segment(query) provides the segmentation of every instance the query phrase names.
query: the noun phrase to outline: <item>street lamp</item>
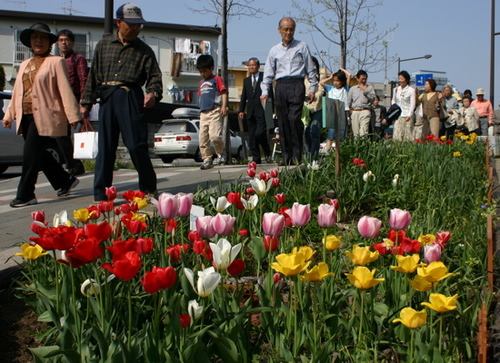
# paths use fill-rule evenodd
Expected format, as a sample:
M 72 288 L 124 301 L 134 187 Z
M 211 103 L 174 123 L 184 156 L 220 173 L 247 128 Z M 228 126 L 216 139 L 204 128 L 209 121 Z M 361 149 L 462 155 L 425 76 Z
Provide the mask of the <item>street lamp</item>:
M 428 59 L 432 57 L 432 55 L 430 54 L 428 54 L 421 57 L 412 58 L 406 59 L 402 59 L 398 57 L 398 75 L 400 71 L 400 63 L 402 62 L 415 60 L 422 59 Z

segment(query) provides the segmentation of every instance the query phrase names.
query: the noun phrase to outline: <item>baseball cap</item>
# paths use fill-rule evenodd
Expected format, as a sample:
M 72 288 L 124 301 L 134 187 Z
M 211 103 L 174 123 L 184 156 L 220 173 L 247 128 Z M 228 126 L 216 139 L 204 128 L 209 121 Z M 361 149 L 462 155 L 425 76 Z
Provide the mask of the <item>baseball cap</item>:
M 143 18 L 142 14 L 142 10 L 135 4 L 131 3 L 126 3 L 119 7 L 116 12 L 116 18 L 132 24 L 143 24 L 147 22 Z
M 480 88 L 476 90 L 476 95 L 483 95 L 485 94 L 484 89 Z

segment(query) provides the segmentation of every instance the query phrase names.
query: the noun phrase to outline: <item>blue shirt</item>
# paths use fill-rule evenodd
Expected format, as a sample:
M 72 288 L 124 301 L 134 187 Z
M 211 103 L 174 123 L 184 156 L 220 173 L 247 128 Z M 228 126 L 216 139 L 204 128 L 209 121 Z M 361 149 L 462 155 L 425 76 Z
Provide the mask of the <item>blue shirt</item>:
M 263 81 L 261 82 L 262 95 L 268 95 L 268 91 L 272 84 L 273 80 L 278 80 L 284 78 L 303 78 L 307 75 L 310 84 L 310 88 L 309 92 L 315 93 L 318 85 L 317 74 L 317 70 L 313 63 L 308 46 L 305 42 L 294 39 L 289 45 L 285 46 L 282 42 L 272 47 L 269 53 L 265 64 Z
M 221 105 L 221 94 L 226 88 L 221 77 L 217 76 L 213 76 L 200 81 L 198 89 L 200 111 L 211 110 Z

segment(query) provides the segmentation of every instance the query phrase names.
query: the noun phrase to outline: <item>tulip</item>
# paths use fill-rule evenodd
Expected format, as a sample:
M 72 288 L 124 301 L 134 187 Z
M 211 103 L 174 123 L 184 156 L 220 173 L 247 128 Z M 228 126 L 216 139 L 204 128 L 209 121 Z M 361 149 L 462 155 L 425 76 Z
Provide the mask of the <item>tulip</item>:
M 265 172 L 261 172 L 259 175 L 259 178 L 265 182 L 268 182 L 271 178 L 270 174 L 269 174 Z
M 210 243 L 210 247 L 212 251 L 213 255 L 213 263 L 214 267 L 220 270 L 226 270 L 231 263 L 233 262 L 240 251 L 242 246 L 241 243 L 234 246 L 232 246 L 230 242 L 223 238 L 221 238 L 217 244 Z
M 335 274 L 327 271 L 329 271 L 328 265 L 324 262 L 320 262 L 319 264 L 315 266 L 310 270 L 306 270 L 306 273 L 302 276 L 300 276 L 300 279 L 314 282 L 318 281 L 322 281 L 326 276 L 331 276 Z
M 362 237 L 372 239 L 377 238 L 380 232 L 382 225 L 382 221 L 376 218 L 367 216 L 363 216 L 358 223 L 358 230 Z
M 318 170 L 320 166 L 319 162 L 317 160 L 313 160 L 309 165 L 308 163 L 308 168 L 312 170 Z
M 176 280 L 176 272 L 174 268 L 170 266 L 165 268 L 161 268 L 154 266 L 152 271 L 147 271 L 141 282 L 143 286 L 144 290 L 150 294 L 153 294 L 161 290 L 169 289 L 175 284 Z
M 197 320 L 201 315 L 203 311 L 203 306 L 200 306 L 196 300 L 190 300 L 188 303 L 188 312 L 192 320 Z
M 37 221 L 43 223 L 45 223 L 46 216 L 44 211 L 33 211 L 35 212 L 31 212 L 32 219 L 33 221 Z
M 67 250 L 65 256 L 68 261 L 70 266 L 74 268 L 77 268 L 85 264 L 89 264 L 95 260 L 102 257 L 102 248 L 99 240 L 94 237 L 90 237 L 84 240 L 79 240 L 75 242 L 74 246 Z
M 86 208 L 80 208 L 82 209 L 75 210 L 73 211 L 73 215 L 74 219 L 82 223 L 83 223 L 87 222 L 90 218 L 90 214 L 88 209 Z
M 286 202 L 286 198 L 284 193 L 278 193 L 280 194 L 276 194 L 275 197 L 276 201 L 280 204 L 284 204 Z
M 421 304 L 440 313 L 444 313 L 453 310 L 457 308 L 457 303 L 458 293 L 450 297 L 445 297 L 447 296 L 437 293 L 431 293 L 429 297 L 429 302 L 422 302 Z
M 188 239 L 191 243 L 195 243 L 194 242 L 201 239 L 201 237 L 197 231 L 189 231 L 188 234 Z
M 167 248 L 166 252 L 169 256 L 170 257 L 170 261 L 173 263 L 177 262 L 180 258 L 182 252 L 187 252 L 189 249 L 189 244 L 180 244 L 172 246 L 171 246 Z
M 446 244 L 449 240 L 451 237 L 451 233 L 446 231 L 444 231 L 436 233 L 436 239 L 435 243 L 439 244 L 442 250 L 443 250 Z
M 273 178 L 277 178 L 279 174 L 279 171 L 276 169 L 271 169 L 270 172 L 270 176 Z
M 257 163 L 253 161 L 249 163 L 248 164 L 248 168 L 256 170 L 254 169 L 257 169 Z
M 245 267 L 245 263 L 244 263 L 243 259 L 239 258 L 240 259 L 236 259 L 228 266 L 227 270 L 228 272 L 231 276 L 235 276 L 240 274 L 244 271 Z
M 111 201 L 115 199 L 117 195 L 117 191 L 116 187 L 112 186 L 110 187 L 105 187 L 105 194 L 107 198 L 107 199 Z
M 431 290 L 433 287 L 433 283 L 430 282 L 425 279 L 421 276 L 420 275 L 416 275 L 413 280 L 410 280 L 410 284 L 416 291 L 425 292 Z M 434 287 L 436 284 L 438 283 L 434 283 Z
M 278 178 L 272 178 L 272 186 L 276 188 L 280 185 L 280 179 Z
M 442 280 L 446 278 L 456 274 L 448 273 L 448 269 L 443 262 L 439 261 L 435 261 L 430 263 L 427 267 L 421 267 L 417 269 L 417 274 L 419 275 L 429 282 L 434 283 Z
M 130 190 L 122 194 L 122 197 L 127 201 L 129 202 L 135 200 L 133 199 L 137 197 L 143 199 L 146 197 L 146 193 L 139 191 L 132 191 Z
M 161 193 L 158 198 L 151 198 L 151 201 L 156 207 L 160 216 L 165 219 L 172 219 L 176 217 L 178 213 L 179 206 L 177 197 L 169 193 Z
M 329 250 L 335 250 L 339 248 L 341 244 L 342 236 L 336 237 L 338 236 L 333 235 L 329 235 L 322 239 L 323 244 L 326 244 L 326 249 Z
M 124 223 L 130 233 L 135 234 L 139 234 L 146 231 L 147 229 L 147 225 L 146 223 L 141 221 L 141 220 L 132 219 Z
M 232 215 L 222 214 L 218 213 L 215 217 L 213 217 L 211 221 L 213 229 L 219 235 L 229 236 L 232 233 L 236 218 L 231 216 Z
M 355 265 L 363 266 L 378 259 L 379 255 L 379 251 L 371 252 L 369 246 L 362 247 L 358 245 L 353 245 L 353 249 L 352 252 L 346 250 L 346 254 L 351 260 Z
M 391 183 L 393 187 L 396 187 L 398 185 L 400 177 L 399 174 L 395 174 Z
M 193 193 L 179 193 L 175 196 L 177 196 L 178 202 L 178 207 L 177 216 L 182 217 L 186 217 L 190 215 L 191 207 L 192 209 L 193 199 Z
M 270 189 L 272 185 L 272 181 L 270 180 L 267 182 L 261 179 L 257 178 L 254 178 L 249 181 L 253 190 L 257 195 L 261 196 L 266 194 Z
M 416 329 L 426 324 L 427 317 L 427 313 L 425 309 L 420 311 L 417 311 L 411 308 L 405 308 L 401 310 L 400 319 L 395 319 L 391 322 L 395 323 L 399 322 L 403 324 L 408 328 L 412 329 Z
M 332 227 L 336 222 L 336 216 L 337 218 L 335 207 L 332 205 L 326 204 L 322 204 L 318 206 L 318 225 L 323 228 L 325 228 Z
M 196 220 L 196 229 L 199 234 L 202 238 L 212 238 L 214 237 L 216 233 L 213 227 L 212 222 L 213 217 L 211 216 L 201 216 L 203 217 L 198 217 Z
M 67 217 L 67 211 L 63 210 L 65 211 L 63 211 L 59 213 L 55 213 L 54 217 L 53 218 L 53 227 L 57 227 L 61 225 L 70 226 L 71 224 Z
M 281 275 L 279 273 L 275 273 L 273 276 L 273 280 L 275 284 L 278 283 L 281 279 Z
M 389 216 L 389 223 L 390 227 L 399 230 L 406 230 L 411 222 L 411 214 L 407 211 L 396 208 L 395 208 L 390 211 Z
M 415 272 L 418 267 L 420 266 L 419 262 L 421 257 L 417 254 L 413 254 L 408 256 L 396 255 L 396 259 L 398 262 L 398 266 L 391 266 L 391 269 L 401 272 L 406 273 L 411 273 Z
M 332 199 L 334 200 L 330 200 L 330 204 L 334 206 L 336 210 L 336 212 L 339 208 L 339 201 L 336 199 Z
M 147 254 L 151 252 L 153 248 L 153 239 L 151 238 L 143 238 L 141 237 L 137 239 L 136 251 L 140 254 Z
M 309 222 L 311 217 L 311 213 L 310 204 L 304 205 L 302 205 L 296 202 L 295 201 L 291 209 L 291 216 L 292 224 L 295 226 L 301 227 L 305 226 Z
M 441 257 L 442 251 L 441 246 L 438 244 L 432 244 L 424 246 L 424 260 L 426 264 L 430 264 L 432 262 L 439 261 Z
M 113 263 L 103 263 L 100 267 L 104 268 L 113 274 L 118 278 L 125 281 L 130 280 L 135 277 L 140 268 L 142 264 L 141 260 L 138 253 L 134 251 L 130 251 L 122 254 L 113 254 Z
M 197 272 L 198 278 L 197 284 L 195 287 L 194 279 L 194 275 L 193 271 L 188 268 L 184 268 L 184 272 L 188 280 L 196 293 L 201 297 L 207 297 L 216 289 L 219 284 L 221 280 L 221 275 L 215 271 L 214 267 L 210 267 L 208 268 Z
M 238 232 L 238 234 L 242 237 L 247 237 L 249 233 L 250 232 L 246 229 L 240 229 Z
M 57 249 L 58 250 L 63 251 L 67 250 L 73 246 L 79 237 L 81 233 L 81 229 L 77 229 L 71 226 L 71 227 L 61 225 L 57 227 L 47 228 L 40 231 L 41 232 L 40 237 L 31 237 L 30 240 L 40 245 L 45 251 Z
M 364 174 L 363 175 L 363 179 L 366 183 L 367 182 L 370 180 L 375 181 L 376 179 L 376 177 L 371 170 L 369 171 Z
M 267 251 L 274 252 L 278 247 L 278 239 L 279 238 L 267 235 L 266 235 L 263 240 L 264 246 Z
M 138 210 L 146 208 L 148 205 L 148 203 L 145 199 L 137 197 L 133 197 L 135 198 L 129 203 L 131 204 L 135 204 Z
M 294 248 L 293 252 L 289 254 L 281 254 L 275 257 L 277 262 L 271 263 L 271 267 L 275 270 L 287 276 L 294 276 L 299 274 L 305 270 L 311 264 L 310 257 L 312 256 L 308 250 L 298 250 Z
M 179 314 L 179 319 L 181 328 L 186 328 L 190 326 L 191 324 L 191 319 L 189 314 L 181 314 L 180 316 Z
M 241 198 L 241 193 L 231 192 L 227 194 L 226 198 L 228 202 L 232 204 L 236 204 L 240 202 Z
M 375 279 L 374 276 L 376 272 L 376 268 L 370 271 L 367 267 L 361 266 L 357 266 L 359 267 L 355 267 L 352 274 L 346 274 L 350 282 L 357 288 L 362 290 L 370 288 L 377 285 L 381 282 L 386 280 L 383 278 L 379 279 Z
M 212 204 L 214 208 L 217 213 L 221 213 L 222 212 L 232 204 L 230 203 L 229 203 L 225 195 L 216 199 L 215 198 L 211 196 L 210 199 Z
M 99 203 L 97 207 L 100 212 L 103 213 L 107 213 L 113 211 L 114 207 L 114 202 L 112 201 L 101 201 L 103 202 Z
M 247 174 L 250 178 L 254 178 L 256 174 L 256 170 L 254 169 L 249 169 L 247 170 Z
M 272 236 L 280 236 L 283 230 L 285 223 L 285 217 L 281 214 L 269 212 L 270 213 L 264 213 L 263 217 L 262 226 L 264 234 Z
M 423 234 L 419 235 L 418 240 L 423 246 L 427 245 L 432 244 L 436 241 L 436 237 L 434 234 L 430 234 L 422 235 Z
M 167 220 L 163 220 L 163 223 L 164 229 L 167 233 L 172 234 L 176 229 L 178 225 L 178 222 L 174 219 L 165 219 Z
M 34 260 L 41 256 L 49 254 L 46 252 L 44 252 L 42 247 L 37 244 L 25 243 L 21 246 L 22 253 L 15 253 L 15 256 L 19 256 L 24 258 L 27 259 Z
M 242 204 L 244 209 L 249 210 L 254 210 L 258 203 L 259 199 L 258 195 L 256 194 L 255 194 L 246 199 L 246 200 L 242 198 L 240 201 Z

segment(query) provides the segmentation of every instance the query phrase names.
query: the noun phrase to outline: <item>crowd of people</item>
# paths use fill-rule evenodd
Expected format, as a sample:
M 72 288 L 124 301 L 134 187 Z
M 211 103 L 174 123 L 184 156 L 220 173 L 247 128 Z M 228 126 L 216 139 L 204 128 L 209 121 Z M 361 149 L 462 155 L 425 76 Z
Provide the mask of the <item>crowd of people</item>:
M 83 55 L 74 52 L 75 38 L 71 30 L 61 30 L 56 36 L 45 23 L 36 23 L 21 33 L 20 40 L 34 55 L 21 64 L 13 89 L 12 100 L 3 118 L 3 126 L 9 128 L 16 120 L 16 131 L 25 139 L 22 172 L 16 196 L 9 206 L 18 207 L 36 204 L 35 186 L 39 170 L 43 171 L 59 197 L 67 196 L 79 183 L 76 176 L 85 172 L 82 161 L 74 160 L 71 132 L 79 123 L 88 126 L 88 116 L 93 105 L 99 102 L 98 131 L 98 152 L 95 165 L 94 200 L 99 202 L 107 199 L 105 189 L 112 186 L 114 165 L 120 133 L 138 174 L 139 190 L 151 197 L 158 195 L 156 175 L 148 151 L 148 125 L 143 120 L 144 112 L 162 99 L 162 74 L 153 50 L 138 37 L 145 21 L 140 8 L 133 3 L 125 3 L 116 10 L 117 32 L 100 40 L 95 49 L 90 71 Z M 465 91 L 462 98 L 452 94 L 452 87 L 446 86 L 442 92 L 437 92 L 435 79 L 427 79 L 422 93 L 410 86 L 410 76 L 406 70 L 398 73 L 398 85 L 394 90 L 389 111 L 380 104 L 380 99 L 368 81 L 368 73 L 360 69 L 354 77 L 345 68 L 328 75 L 321 75 L 318 60 L 312 56 L 307 43 L 295 39 L 296 21 L 286 16 L 278 24 L 279 42 L 269 50 L 263 73 L 259 71 L 260 61 L 252 56 L 247 63 L 249 76 L 245 78 L 237 117 L 247 120 L 251 162 L 262 163 L 262 153 L 266 162 L 271 161 L 267 115 L 275 109 L 281 150 L 281 165 L 301 164 L 304 153 L 311 160 L 318 158 L 321 130 L 327 118 L 326 150 L 347 137 L 386 136 L 388 127 L 393 124 L 393 140 L 410 141 L 432 134 L 452 138 L 457 129 L 465 133 L 486 134 L 494 119 L 492 104 L 486 100 L 482 89 L 477 89 L 474 100 L 470 91 Z M 221 164 L 228 162 L 222 133 L 222 119 L 228 114 L 228 91 L 222 78 L 214 73 L 214 60 L 211 55 L 203 54 L 198 57 L 196 65 L 201 77 L 198 88 L 200 111 L 199 145 L 203 160 L 201 170 L 212 169 L 216 155 Z M 66 170 L 44 149 L 48 138 L 56 138 L 65 159 Z M 328 98 L 333 106 L 323 110 L 323 98 Z M 51 55 L 55 42 L 60 50 L 60 55 Z M 214 145 L 217 155 L 213 154 L 210 144 Z

